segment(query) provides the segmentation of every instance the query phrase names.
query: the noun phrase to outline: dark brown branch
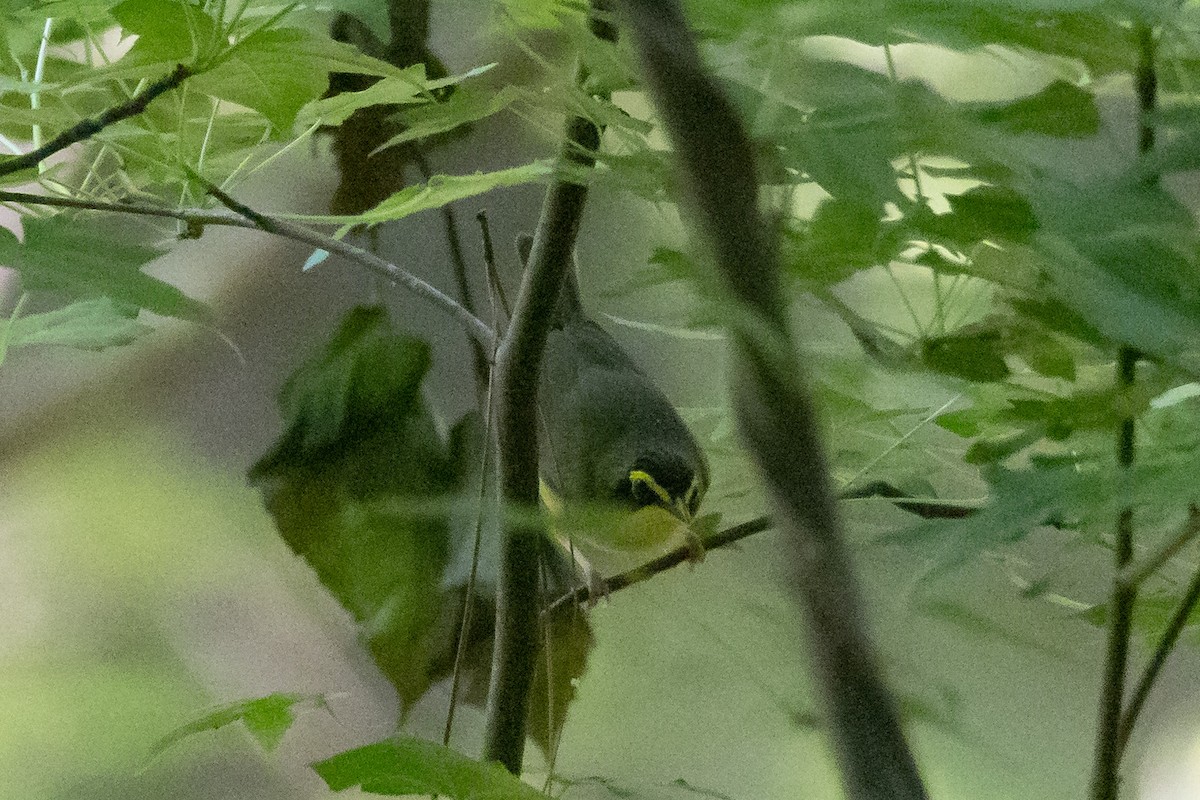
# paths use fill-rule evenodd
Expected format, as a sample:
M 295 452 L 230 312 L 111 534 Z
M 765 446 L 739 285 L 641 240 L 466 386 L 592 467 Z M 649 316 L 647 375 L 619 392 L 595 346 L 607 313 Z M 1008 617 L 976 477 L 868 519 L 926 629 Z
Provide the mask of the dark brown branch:
M 35 166 L 51 155 L 90 138 L 112 124 L 142 113 L 154 99 L 182 84 L 192 73 L 190 69 L 180 63 L 172 73 L 147 86 L 144 90 L 128 101 L 108 109 L 97 116 L 83 120 L 52 139 L 40 147 L 23 155 L 0 161 L 0 176 L 6 175 Z
M 545 342 L 567 268 L 571 268 L 573 250 L 587 194 L 587 186 L 559 179 L 553 182 L 546 195 L 510 323 L 497 351 L 498 433 L 502 493 L 506 502 L 536 513 L 538 502 L 538 434 L 536 422 L 537 388 Z M 521 774 L 530 690 L 538 651 L 539 595 L 539 557 L 544 530 L 538 525 L 515 523 L 504 526 L 497 596 L 496 627 L 483 753 L 484 759 L 498 761 L 512 773 Z M 600 131 L 591 121 L 573 116 L 568 121 L 559 160 L 578 169 L 591 170 L 600 141 Z M 586 76 L 580 68 L 577 81 L 581 87 Z
M 676 0 L 620 0 L 652 97 L 674 145 L 693 217 L 692 225 L 712 253 L 730 298 L 737 305 L 731 326 L 737 348 L 734 402 L 741 434 L 767 486 L 777 524 L 793 551 L 795 590 L 801 595 L 807 618 L 809 646 L 847 796 L 853 800 L 924 800 L 926 793 L 901 728 L 896 703 L 881 679 L 874 650 L 864 624 L 853 571 L 846 553 L 813 407 L 787 327 L 774 234 L 758 207 L 758 187 L 751 144 L 733 107 L 705 70 Z

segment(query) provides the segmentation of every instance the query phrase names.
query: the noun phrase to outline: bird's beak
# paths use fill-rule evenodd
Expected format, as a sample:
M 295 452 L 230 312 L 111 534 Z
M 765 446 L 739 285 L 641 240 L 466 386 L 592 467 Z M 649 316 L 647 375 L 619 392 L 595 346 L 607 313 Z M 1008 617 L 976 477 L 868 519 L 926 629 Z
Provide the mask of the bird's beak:
M 667 509 L 670 513 L 681 521 L 686 526 L 690 526 L 692 519 L 692 515 L 687 503 L 683 498 L 676 498 L 671 505 Z

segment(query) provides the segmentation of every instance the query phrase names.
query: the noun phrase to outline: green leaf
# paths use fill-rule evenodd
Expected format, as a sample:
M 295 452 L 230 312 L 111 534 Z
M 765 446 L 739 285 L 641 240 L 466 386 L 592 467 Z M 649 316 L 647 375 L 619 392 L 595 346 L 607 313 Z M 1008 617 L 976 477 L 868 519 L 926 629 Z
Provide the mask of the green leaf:
M 507 86 L 496 92 L 486 91 L 477 92 L 461 88 L 446 99 L 436 103 L 430 103 L 416 108 L 399 110 L 396 120 L 404 126 L 403 130 L 384 143 L 383 148 L 440 134 L 493 115 L 509 105 L 521 93 L 513 87 Z
M 1005 362 L 1002 333 L 996 329 L 985 328 L 980 330 L 962 331 L 938 337 L 925 338 L 920 342 L 922 360 L 928 367 L 941 372 L 974 381 L 986 382 L 1003 380 L 1011 373 Z
M 390 77 L 381 79 L 360 91 L 348 91 L 314 101 L 306 107 L 300 121 L 305 126 L 316 124 L 334 126 L 342 124 L 356 111 L 362 108 L 378 105 L 392 105 L 404 103 L 429 103 L 426 87 L 425 64 L 417 64 L 406 68 L 404 77 Z
M 175 0 L 125 0 L 111 9 L 111 14 L 127 33 L 138 35 L 138 40 L 122 61 L 127 60 L 142 63 L 171 62 L 193 64 L 207 55 L 218 43 L 216 22 L 202 11 L 202 7 L 194 3 Z
M 397 796 L 410 795 L 438 795 L 458 800 L 545 800 L 546 796 L 507 771 L 499 764 L 478 762 L 446 747 L 411 737 L 398 736 L 392 739 L 348 751 L 312 765 L 331 790 L 339 791 L 356 786 L 369 793 Z
M 391 40 L 391 26 L 387 11 L 387 6 L 374 0 L 328 0 L 323 4 L 334 10 L 349 14 L 362 22 L 371 33 L 382 43 Z
M 951 207 L 951 214 L 937 217 L 941 231 L 966 244 L 985 239 L 1004 239 L 1023 241 L 1038 228 L 1038 223 L 1030 203 L 1016 191 L 1005 187 L 986 185 L 973 188 L 962 194 L 945 196 Z
M 162 254 L 162 250 L 137 240 L 125 222 L 86 216 L 58 214 L 40 218 L 27 216 L 23 220 L 25 241 L 21 244 L 8 230 L 0 234 L 0 261 L 20 271 L 25 289 L 62 291 L 75 298 L 107 297 L 117 303 L 129 304 L 164 315 L 196 320 L 206 316 L 206 308 L 169 284 L 141 272 L 142 268 Z
M 58 310 L 21 317 L 11 324 L 9 346 L 50 345 L 89 350 L 98 350 L 127 344 L 154 329 L 137 321 L 137 309 L 120 308 L 108 296 L 75 302 Z
M 259 488 L 285 542 L 313 568 L 319 580 L 362 626 L 365 640 L 385 676 L 396 686 L 405 711 L 441 676 L 439 665 L 455 637 L 454 611 L 441 587 L 451 548 L 447 514 L 419 516 L 408 510 L 415 502 L 443 498 L 456 489 L 456 476 L 451 457 L 419 389 L 431 361 L 426 343 L 391 332 L 385 308 L 363 306 L 349 312 L 325 350 L 301 366 L 285 384 L 280 401 L 288 426 L 278 442 L 250 471 L 250 481 Z
M 528 164 L 488 173 L 478 172 L 472 175 L 434 175 L 427 183 L 407 187 L 364 213 L 356 216 L 310 217 L 313 221 L 330 221 L 349 225 L 375 224 L 397 220 L 425 210 L 438 208 L 448 203 L 474 196 L 499 188 L 544 181 L 555 172 L 550 161 L 536 161 Z
M 1046 433 L 1041 425 L 1033 425 L 1017 432 L 987 437 L 973 442 L 963 457 L 964 462 L 978 465 L 991 464 L 1007 458 L 1041 440 Z
M 1035 529 L 1095 498 L 1104 496 L 1106 480 L 1079 471 L 1073 465 L 1055 468 L 1014 471 L 992 466 L 985 473 L 991 489 L 988 504 L 973 515 L 959 520 L 929 520 L 885 536 L 882 541 L 903 544 L 930 559 L 932 566 L 925 580 L 971 561 L 984 553 L 1025 538 Z
M 1099 113 L 1092 93 L 1078 86 L 1058 79 L 1035 94 L 1010 102 L 991 104 L 975 104 L 968 106 L 968 113 L 980 122 L 999 126 L 1013 133 L 1034 133 L 1058 137 L 1083 138 L 1097 134 L 1100 122 Z
M 818 206 L 809 225 L 807 237 L 796 237 L 801 240 L 785 254 L 786 262 L 799 277 L 826 286 L 839 282 L 859 270 L 876 264 L 875 247 L 880 228 L 879 213 L 873 208 L 853 200 L 828 198 Z
M 324 705 L 324 698 L 318 695 L 276 693 L 264 697 L 236 702 L 222 706 L 202 716 L 175 729 L 160 739 L 151 747 L 150 756 L 154 758 L 192 735 L 206 731 L 219 729 L 240 720 L 262 748 L 269 752 L 274 750 L 295 721 L 294 706 L 303 703 Z
M 382 62 L 363 55 L 352 47 L 307 30 L 291 28 L 258 31 L 239 42 L 226 54 L 222 56 L 214 68 L 192 79 L 193 88 L 258 111 L 270 121 L 279 134 L 290 132 L 299 109 L 322 95 L 329 86 L 329 73 L 333 70 L 395 75 L 400 71 Z

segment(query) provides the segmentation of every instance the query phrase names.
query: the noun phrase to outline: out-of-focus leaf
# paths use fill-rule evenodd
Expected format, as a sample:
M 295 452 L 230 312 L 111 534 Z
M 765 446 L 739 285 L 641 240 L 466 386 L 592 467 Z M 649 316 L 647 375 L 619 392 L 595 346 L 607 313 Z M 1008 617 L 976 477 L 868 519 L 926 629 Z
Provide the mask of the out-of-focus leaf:
M 1176 614 L 1182 594 L 1182 586 L 1179 593 L 1175 593 L 1159 589 L 1139 593 L 1133 612 L 1133 627 L 1144 639 L 1147 647 L 1154 648 L 1166 627 Z M 1108 625 L 1109 609 L 1108 603 L 1099 603 L 1079 613 L 1078 617 L 1097 627 L 1104 627 Z M 1196 607 L 1189 613 L 1184 627 L 1194 627 L 1200 623 L 1200 607 Z
M 421 381 L 429 365 L 428 347 L 421 341 L 391 333 L 385 309 L 364 306 L 350 311 L 324 352 L 299 368 L 281 392 L 281 405 L 289 424 L 277 444 L 250 470 L 250 480 L 260 488 L 285 542 L 308 562 L 322 582 L 363 627 L 364 638 L 384 672 L 397 687 L 404 708 L 419 698 L 434 679 L 430 662 L 439 652 L 438 624 L 443 616 L 441 582 L 451 547 L 446 516 L 415 516 L 390 509 L 389 500 L 441 498 L 454 490 L 454 472 L 446 448 L 420 395 Z
M 992 466 L 986 473 L 990 487 L 989 503 L 972 516 L 957 520 L 929 520 L 885 536 L 883 540 L 909 546 L 931 560 L 932 566 L 926 579 L 971 561 L 983 553 L 1024 538 L 1034 529 L 1069 510 L 1074 511 L 1091 500 L 1105 497 L 1107 481 L 1066 466 L 1057 468 L 1014 471 Z
M 216 22 L 199 5 L 168 0 L 125 0 L 111 9 L 111 14 L 127 33 L 135 34 L 139 37 L 125 59 L 146 63 L 175 62 L 191 64 L 210 53 L 218 43 Z
M 570 706 L 575 697 L 577 680 L 584 674 L 590 653 L 595 643 L 587 618 L 572 606 L 564 606 L 542 620 L 546 630 L 542 632 L 543 646 L 549 648 L 549 659 L 539 659 L 531 690 L 532 706 L 528 721 L 528 733 L 546 753 L 556 746 Z M 548 673 L 547 660 L 551 665 Z
M 807 236 L 797 238 L 797 243 L 785 253 L 785 262 L 791 271 L 803 279 L 821 286 L 828 286 L 843 280 L 859 270 L 876 264 L 875 246 L 880 227 L 879 213 L 872 208 L 852 200 L 829 198 L 818 206 L 808 227 Z
M 231 703 L 220 707 L 175 729 L 157 741 L 151 748 L 151 758 L 156 757 L 186 738 L 201 732 L 218 729 L 240 720 L 262 748 L 269 752 L 275 749 L 295 721 L 294 706 L 305 703 L 323 706 L 324 700 L 321 696 L 300 694 L 276 693 L 264 697 Z
M 985 185 L 971 189 L 964 193 L 946 196 L 952 213 L 937 218 L 944 232 L 960 242 L 966 244 L 985 239 L 1003 239 L 1022 241 L 1036 230 L 1038 223 L 1031 206 L 1025 198 L 1013 190 L 1003 187 Z
M 380 41 L 388 41 L 391 35 L 391 27 L 387 12 L 389 7 L 374 0 L 327 0 L 323 4 L 334 10 L 352 15 L 365 25 L 368 30 Z
M 344 752 L 312 765 L 331 790 L 339 791 L 356 786 L 369 793 L 394 796 L 417 795 L 443 796 L 457 800 L 546 800 L 546 796 L 507 771 L 500 764 L 475 761 L 449 748 L 413 737 L 398 736 L 391 739 Z
M 210 70 L 190 80 L 192 88 L 255 110 L 267 118 L 280 135 L 289 133 L 301 107 L 321 96 L 328 89 L 329 75 L 332 70 L 377 73 L 395 71 L 384 63 L 368 59 L 352 47 L 307 30 L 291 28 L 280 28 L 256 32 L 239 42 Z
M 975 381 L 985 382 L 1003 380 L 1011 373 L 1004 359 L 1003 336 L 999 330 L 984 328 L 978 330 L 962 331 L 938 337 L 932 337 L 921 340 L 921 358 L 927 366 L 938 371 Z
M 20 271 L 24 289 L 61 291 L 75 298 L 107 297 L 116 303 L 143 308 L 164 315 L 197 320 L 205 315 L 205 307 L 168 283 L 141 272 L 142 268 L 165 252 L 131 234 L 128 227 L 112 220 L 103 220 L 96 217 L 58 214 L 41 218 L 28 216 L 23 219 L 24 243 L 7 230 L 0 231 L 0 261 Z
M 1059 137 L 1081 138 L 1093 135 L 1099 130 L 1099 113 L 1092 93 L 1076 85 L 1059 80 L 1053 82 L 1039 92 L 1012 102 L 968 106 L 968 113 L 981 122 L 1001 127 L 1015 133 L 1035 133 Z
M 427 102 L 424 96 L 425 64 L 416 64 L 405 69 L 407 76 L 383 78 L 358 91 L 346 91 L 316 100 L 308 105 L 300 116 L 301 125 L 319 124 L 333 126 L 343 124 L 356 110 L 377 105 Z
M 150 326 L 137 321 L 137 308 L 122 308 L 106 297 L 78 301 L 55 311 L 23 316 L 13 322 L 10 330 L 9 347 L 36 345 L 62 346 L 88 350 L 97 350 L 128 344 L 151 330 Z
M 1000 461 L 1039 441 L 1046 433 L 1041 425 L 1034 424 L 1020 431 L 983 438 L 973 442 L 964 455 L 964 462 L 971 464 L 983 465 Z
M 1141 183 L 1128 175 L 1096 181 L 1084 186 L 1056 186 L 1031 197 L 1040 225 L 1034 241 L 1046 258 L 1042 265 L 1053 286 L 1052 295 L 1112 341 L 1122 342 L 1189 368 L 1197 366 L 1197 350 L 1200 346 L 1200 275 L 1196 269 L 1199 238 L 1192 215 L 1162 187 Z

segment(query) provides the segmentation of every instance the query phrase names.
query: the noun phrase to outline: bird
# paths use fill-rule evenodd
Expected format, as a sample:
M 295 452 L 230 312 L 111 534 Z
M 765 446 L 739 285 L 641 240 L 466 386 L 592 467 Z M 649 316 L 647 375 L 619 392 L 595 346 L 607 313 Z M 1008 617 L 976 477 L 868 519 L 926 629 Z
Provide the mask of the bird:
M 603 552 L 641 553 L 681 541 L 689 547 L 691 562 L 703 560 L 703 546 L 691 527 L 709 485 L 709 466 L 702 448 L 667 397 L 624 349 L 583 310 L 574 269 L 568 268 L 548 334 L 541 366 L 538 391 L 540 496 L 552 518 L 555 535 L 583 573 L 592 599 L 607 595 L 606 586 L 578 546 Z M 525 234 L 518 238 L 518 251 L 523 265 L 528 261 L 533 238 Z

